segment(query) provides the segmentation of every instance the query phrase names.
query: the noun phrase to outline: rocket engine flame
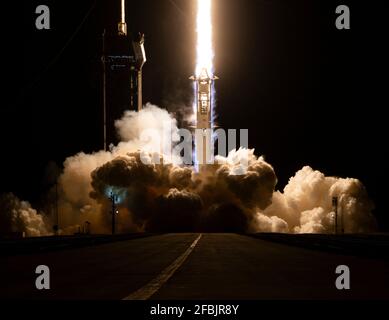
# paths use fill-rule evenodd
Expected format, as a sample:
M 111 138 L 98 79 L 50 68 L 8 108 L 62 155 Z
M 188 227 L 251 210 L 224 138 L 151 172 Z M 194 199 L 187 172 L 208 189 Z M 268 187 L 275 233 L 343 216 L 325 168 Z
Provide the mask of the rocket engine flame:
M 196 131 L 194 159 L 196 170 L 199 171 L 199 165 L 207 164 L 209 159 L 212 159 L 212 152 L 213 136 L 210 131 L 214 128 L 214 80 L 218 79 L 214 74 L 213 60 L 214 56 L 212 41 L 212 0 L 197 0 L 197 58 L 195 74 L 191 79 L 194 81 L 194 90 L 195 96 L 193 110 L 196 117 L 196 129 L 202 130 L 202 134 L 198 136 Z
M 213 61 L 214 55 L 212 43 L 212 0 L 197 0 L 197 58 L 196 69 L 195 73 L 196 77 L 200 77 L 201 73 L 206 70 L 211 78 L 212 78 L 214 70 L 213 69 Z

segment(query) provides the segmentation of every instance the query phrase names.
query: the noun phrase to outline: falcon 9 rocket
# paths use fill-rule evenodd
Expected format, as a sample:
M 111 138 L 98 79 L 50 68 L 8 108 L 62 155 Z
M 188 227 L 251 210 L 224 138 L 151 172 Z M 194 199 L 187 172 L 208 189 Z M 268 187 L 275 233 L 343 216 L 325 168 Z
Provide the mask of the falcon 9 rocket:
M 214 80 L 219 79 L 213 75 L 214 70 L 213 65 L 213 59 L 214 55 L 212 41 L 212 0 L 197 0 L 197 25 L 196 29 L 197 35 L 197 46 L 196 44 L 197 58 L 195 76 L 191 77 L 194 82 L 195 93 L 194 112 L 196 117 L 195 152 L 195 165 L 197 169 L 201 169 L 201 166 L 206 165 L 213 161 L 213 157 L 212 153 L 213 147 L 213 131 L 214 127 L 213 120 L 214 109 L 213 102 L 214 100 L 212 96 Z
M 219 78 L 209 74 L 207 69 L 203 68 L 198 76 L 192 76 L 190 79 L 194 81 L 195 85 L 196 113 L 196 142 L 196 160 L 197 164 L 202 165 L 208 164 L 212 157 L 211 153 L 212 149 L 212 134 L 213 125 L 212 116 L 212 92 L 213 82 Z

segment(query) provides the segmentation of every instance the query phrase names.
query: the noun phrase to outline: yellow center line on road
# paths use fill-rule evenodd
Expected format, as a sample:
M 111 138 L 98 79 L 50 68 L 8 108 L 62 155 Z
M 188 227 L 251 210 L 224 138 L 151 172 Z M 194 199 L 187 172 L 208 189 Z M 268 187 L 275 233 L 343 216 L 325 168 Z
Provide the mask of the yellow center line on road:
M 180 256 L 170 265 L 162 271 L 159 275 L 144 286 L 139 289 L 123 299 L 121 300 L 147 300 L 159 290 L 172 276 L 175 272 L 185 261 L 191 253 L 203 235 L 201 233 L 193 242 L 187 250 Z

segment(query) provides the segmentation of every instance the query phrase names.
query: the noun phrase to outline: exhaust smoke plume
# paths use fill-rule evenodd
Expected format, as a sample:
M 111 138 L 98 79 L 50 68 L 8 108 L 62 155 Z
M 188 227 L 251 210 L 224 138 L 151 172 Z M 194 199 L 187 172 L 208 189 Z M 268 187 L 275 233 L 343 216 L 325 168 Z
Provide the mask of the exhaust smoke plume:
M 335 219 L 335 213 L 332 207 L 332 198 L 336 196 L 339 200 L 338 211 L 338 223 L 343 222 L 342 226 L 347 233 L 353 233 L 374 231 L 377 227 L 372 211 L 375 206 L 369 198 L 366 190 L 362 183 L 356 179 L 346 179 L 331 177 L 327 177 L 320 172 L 306 166 L 298 172 L 292 177 L 282 193 L 278 191 L 273 194 L 272 204 L 261 213 L 271 217 L 276 216 L 284 220 L 288 225 L 288 231 L 298 233 L 330 233 L 334 232 Z
M 107 189 L 115 188 L 127 195 L 119 205 L 119 209 L 127 213 L 137 230 L 152 232 L 169 231 L 200 231 L 205 229 L 211 231 L 224 231 L 218 225 L 228 224 L 228 219 L 241 219 L 245 221 L 245 226 L 251 224 L 257 208 L 264 209 L 269 205 L 276 182 L 276 178 L 273 168 L 261 158 L 257 159 L 251 151 L 247 173 L 235 175 L 235 164 L 229 163 L 228 158 L 218 158 L 219 164 L 210 167 L 205 171 L 199 174 L 191 167 L 179 167 L 173 164 L 143 164 L 140 151 L 118 157 L 95 169 L 91 174 L 92 180 L 91 185 L 93 190 L 90 194 L 102 207 L 104 212 L 108 212 L 110 203 L 107 197 Z M 240 149 L 236 154 L 248 154 Z M 232 213 L 229 206 L 235 207 Z M 208 221 L 215 226 L 211 228 Z M 234 229 L 232 222 L 230 228 Z M 246 227 L 240 231 L 246 231 Z
M 188 232 L 192 231 L 215 232 L 273 232 L 306 233 L 332 233 L 334 229 L 334 214 L 332 206 L 332 197 L 339 197 L 338 215 L 345 232 L 367 232 L 376 230 L 376 223 L 372 211 L 374 206 L 360 180 L 329 177 L 309 167 L 304 167 L 293 176 L 282 192 L 275 190 L 277 179 L 274 169 L 263 157 L 257 157 L 252 150 L 234 150 L 226 157 L 216 156 L 216 165 L 210 165 L 198 173 L 191 166 L 179 166 L 176 162 L 156 164 L 150 159 L 165 158 L 160 150 L 175 145 L 162 146 L 149 139 L 142 139 L 142 132 L 147 129 L 157 130 L 161 143 L 171 143 L 172 136 L 178 135 L 177 121 L 165 110 L 149 104 L 140 112 L 128 112 L 115 124 L 122 141 L 118 146 L 112 146 L 109 152 L 102 151 L 92 154 L 80 153 L 65 160 L 63 172 L 58 180 L 60 225 L 62 234 L 73 234 L 87 221 L 91 223 L 91 233 L 109 233 L 111 229 L 111 210 L 109 196 L 112 191 L 118 196 L 118 206 L 117 231 L 122 232 L 144 231 L 153 232 Z M 52 223 L 28 204 L 9 194 L 1 196 L 0 207 L 0 232 L 24 231 L 29 237 L 50 234 Z M 162 122 L 170 123 L 170 132 L 165 131 Z M 151 163 L 146 165 L 144 160 L 149 158 Z M 242 166 L 242 162 L 249 164 Z
M 0 195 L 0 235 L 5 235 L 13 233 L 24 233 L 24 235 L 29 237 L 34 236 L 43 236 L 49 234 L 49 230 L 46 226 L 51 224 L 46 220 L 44 215 L 38 214 L 36 210 L 32 208 L 28 202 L 19 200 L 15 195 L 11 193 Z

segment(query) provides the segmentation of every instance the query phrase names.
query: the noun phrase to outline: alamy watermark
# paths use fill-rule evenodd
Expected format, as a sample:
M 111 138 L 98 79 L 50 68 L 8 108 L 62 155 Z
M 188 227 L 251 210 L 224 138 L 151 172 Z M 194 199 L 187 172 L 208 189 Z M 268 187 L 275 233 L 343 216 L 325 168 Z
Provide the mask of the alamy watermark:
M 340 265 L 336 267 L 335 273 L 340 275 L 336 278 L 335 285 L 338 290 L 350 290 L 350 270 L 348 266 L 344 265 Z
M 40 275 L 36 278 L 35 283 L 35 285 L 36 289 L 40 290 L 45 289 L 47 290 L 50 289 L 50 271 L 48 266 L 44 265 L 40 265 L 36 267 L 35 273 Z
M 339 16 L 336 18 L 335 25 L 338 30 L 349 30 L 350 28 L 350 10 L 348 6 L 344 5 L 339 5 L 336 9 L 335 11 Z
M 35 13 L 38 14 L 35 21 L 35 25 L 38 30 L 49 30 L 50 28 L 50 10 L 48 6 L 46 5 L 40 5 L 36 7 Z
M 230 151 L 240 149 L 238 156 L 230 160 L 237 164 L 244 166 L 248 166 L 249 155 L 248 148 L 248 129 L 242 129 L 238 130 L 234 129 L 193 129 L 195 130 L 183 129 L 173 130 L 171 123 L 167 122 L 163 124 L 162 129 L 149 128 L 141 131 L 139 137 L 142 147 L 141 160 L 144 164 L 161 164 L 176 163 L 186 165 L 207 165 L 217 163 L 218 157 L 227 158 Z M 237 137 L 239 133 L 239 147 L 237 144 Z

